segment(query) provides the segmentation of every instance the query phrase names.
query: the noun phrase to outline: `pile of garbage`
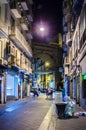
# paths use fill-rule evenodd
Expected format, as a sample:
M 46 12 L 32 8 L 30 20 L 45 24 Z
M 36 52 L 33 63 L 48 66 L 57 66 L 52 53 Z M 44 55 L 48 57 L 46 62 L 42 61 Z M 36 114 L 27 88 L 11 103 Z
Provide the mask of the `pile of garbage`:
M 68 117 L 73 117 L 86 116 L 86 111 L 81 111 L 75 112 L 75 108 L 76 102 L 74 100 L 70 99 L 70 97 L 69 96 L 65 96 L 64 99 L 65 102 L 67 102 L 65 109 L 65 116 Z
M 82 116 L 86 116 L 86 112 L 82 111 L 77 111 L 79 112 L 75 112 L 74 115 L 75 116 L 79 116 L 77 117 Z
M 67 98 L 67 103 L 65 109 L 65 116 L 68 117 L 73 117 L 74 116 L 75 108 L 75 104 L 76 104 L 74 100 L 70 99 L 70 97 Z

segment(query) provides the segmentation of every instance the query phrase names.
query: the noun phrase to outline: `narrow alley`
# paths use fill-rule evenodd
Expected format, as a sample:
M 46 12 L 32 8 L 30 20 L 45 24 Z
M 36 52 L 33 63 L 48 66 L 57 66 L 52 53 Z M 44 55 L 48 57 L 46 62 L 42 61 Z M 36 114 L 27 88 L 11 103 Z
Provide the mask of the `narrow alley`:
M 82 130 L 85 130 L 86 128 L 86 122 L 85 124 L 86 117 L 84 116 L 80 116 L 79 118 L 65 119 L 60 119 L 58 118 L 58 114 L 56 113 L 55 98 L 55 94 L 53 95 L 53 99 L 51 100 L 46 100 L 46 95 L 44 94 L 42 94 L 38 97 L 33 97 L 21 100 L 9 102 L 8 103 L 4 105 L 0 105 L 0 130 L 70 130 L 78 130 L 82 128 Z M 84 111 L 78 106 L 76 106 L 76 112 L 80 111 Z M 58 102 L 61 101 L 61 97 L 59 93 L 57 93 L 58 95 Z

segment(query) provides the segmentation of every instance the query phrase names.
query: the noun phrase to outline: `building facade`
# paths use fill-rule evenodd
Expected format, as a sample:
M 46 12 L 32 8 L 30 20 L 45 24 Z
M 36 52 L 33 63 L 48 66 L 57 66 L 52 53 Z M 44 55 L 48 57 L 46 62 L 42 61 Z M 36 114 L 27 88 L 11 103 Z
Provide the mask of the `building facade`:
M 30 80 L 32 72 L 31 63 L 32 54 L 31 43 L 32 36 L 31 33 L 31 22 L 33 21 L 31 8 L 32 6 L 32 0 L 26 1 L 28 0 L 21 1 L 23 0 L 4 0 L 6 1 L 0 0 L 0 103 L 4 103 L 8 100 L 14 99 L 13 100 L 21 98 L 21 99 L 24 97 L 29 96 L 30 92 Z
M 85 85 L 86 81 L 86 66 L 85 68 L 86 60 L 86 0 L 84 0 L 82 3 L 80 14 L 76 16 L 77 20 L 74 22 L 76 22 L 75 27 L 73 31 L 69 41 L 65 40 L 66 46 L 65 44 L 66 51 L 66 55 L 64 57 L 64 76 L 67 75 L 65 76 L 69 77 L 70 84 L 65 88 L 69 89 L 69 94 L 71 97 L 71 98 L 75 99 L 78 104 L 79 102 L 79 106 L 80 104 L 85 110 L 86 108 L 86 86 L 85 88 L 86 84 Z M 74 10 L 76 6 L 76 2 L 75 5 L 73 5 Z M 67 65 L 66 59 L 67 57 L 68 59 L 68 63 Z M 66 36 L 67 38 L 67 35 Z M 64 83 L 65 85 L 65 82 Z

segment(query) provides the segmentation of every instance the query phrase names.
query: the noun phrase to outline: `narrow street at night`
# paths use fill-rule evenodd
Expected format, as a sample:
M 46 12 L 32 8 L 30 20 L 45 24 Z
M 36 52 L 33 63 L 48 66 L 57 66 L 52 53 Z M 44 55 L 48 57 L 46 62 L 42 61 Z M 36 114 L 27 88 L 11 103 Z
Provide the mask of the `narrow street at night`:
M 81 116 L 77 118 L 65 119 L 60 119 L 58 118 L 58 114 L 56 112 L 55 102 L 55 98 L 53 98 L 53 100 L 48 99 L 47 101 L 46 98 L 45 94 L 43 94 L 38 97 L 32 97 L 29 99 L 25 99 L 17 101 L 13 101 L 9 102 L 5 105 L 0 105 L 0 130 L 70 130 L 81 130 L 82 127 L 82 130 L 85 130 L 86 126 L 85 120 L 86 122 L 86 118 L 85 116 Z M 80 106 L 76 106 L 76 112 L 81 111 L 83 111 L 84 110 L 79 107 Z M 59 97 L 59 92 L 58 95 L 58 102 L 61 97 Z
M 38 97 L 34 97 L 36 98 L 32 97 L 31 99 L 25 99 L 21 101 L 16 101 L 7 103 L 2 110 L 3 105 L 2 108 L 0 105 L 0 130 L 37 130 L 39 127 L 44 117 L 47 113 L 51 104 L 52 104 L 52 101 L 49 100 L 49 101 L 45 99 L 45 96 L 42 96 Z
M 0 0 L 0 130 L 86 130 L 86 0 Z

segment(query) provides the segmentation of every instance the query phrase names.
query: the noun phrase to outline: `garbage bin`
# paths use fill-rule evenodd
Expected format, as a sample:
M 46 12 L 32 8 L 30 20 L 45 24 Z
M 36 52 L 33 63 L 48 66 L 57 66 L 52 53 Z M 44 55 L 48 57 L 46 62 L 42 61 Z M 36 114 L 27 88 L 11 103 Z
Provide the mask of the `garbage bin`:
M 58 119 L 59 117 L 60 119 L 65 118 L 65 108 L 67 103 L 65 102 L 59 102 L 61 103 L 56 103 L 56 111 L 58 115 Z

